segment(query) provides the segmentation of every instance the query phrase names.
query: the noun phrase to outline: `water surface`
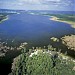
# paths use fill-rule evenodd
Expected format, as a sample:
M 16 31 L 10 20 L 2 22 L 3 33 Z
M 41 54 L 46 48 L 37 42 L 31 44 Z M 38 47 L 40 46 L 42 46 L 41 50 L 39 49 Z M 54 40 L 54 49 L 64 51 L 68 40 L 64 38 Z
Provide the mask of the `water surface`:
M 7 41 L 7 39 L 12 41 L 13 39 L 16 44 L 15 45 L 18 43 L 23 42 L 25 41 L 29 43 L 30 46 L 41 46 L 48 45 L 50 42 L 50 37 L 60 37 L 65 35 L 74 34 L 74 29 L 68 24 L 60 22 L 56 22 L 56 21 L 49 20 L 50 17 L 41 15 L 34 15 L 26 13 L 20 13 L 22 14 L 17 14 L 9 15 L 9 19 L 6 21 L 0 24 L 0 38 L 1 38 L 6 41 Z

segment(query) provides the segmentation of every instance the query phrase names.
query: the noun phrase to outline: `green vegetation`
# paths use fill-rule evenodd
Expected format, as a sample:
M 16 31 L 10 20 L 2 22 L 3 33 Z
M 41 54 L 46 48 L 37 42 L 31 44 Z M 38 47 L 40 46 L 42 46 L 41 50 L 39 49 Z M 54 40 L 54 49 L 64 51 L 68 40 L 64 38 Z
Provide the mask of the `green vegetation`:
M 50 38 L 50 39 L 54 41 L 52 42 L 59 42 L 59 39 L 54 37 Z
M 75 28 L 75 15 L 73 14 L 42 14 L 45 15 L 52 17 L 52 18 L 49 19 L 52 20 L 62 22 L 66 23 L 71 25 L 71 27 Z
M 54 16 L 58 18 L 60 19 L 58 20 L 66 21 L 70 21 L 75 22 L 75 15 L 73 14 L 44 14 L 42 15 Z
M 12 68 L 12 72 L 8 75 L 64 75 L 62 74 L 67 75 L 75 75 L 75 67 L 74 69 L 75 65 L 75 64 L 71 58 L 67 58 L 65 55 L 61 56 L 61 53 L 54 51 L 56 50 L 51 50 L 53 49 L 51 45 L 48 45 L 48 46 L 47 50 L 45 47 L 41 49 L 42 48 L 35 48 L 37 49 L 33 48 L 32 51 L 31 53 L 31 51 L 29 52 L 26 51 L 26 48 L 23 44 L 22 49 L 22 54 L 20 55 L 16 58 L 15 58 Z
M 1 15 L 0 13 L 0 23 L 8 19 L 7 16 L 8 15 Z

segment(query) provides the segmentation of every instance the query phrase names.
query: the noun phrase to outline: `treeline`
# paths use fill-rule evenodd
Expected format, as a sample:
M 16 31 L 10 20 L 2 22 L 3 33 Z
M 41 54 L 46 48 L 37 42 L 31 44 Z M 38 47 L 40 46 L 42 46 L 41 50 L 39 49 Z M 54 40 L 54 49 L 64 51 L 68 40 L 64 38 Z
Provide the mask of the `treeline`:
M 33 54 L 31 57 L 32 51 L 31 53 L 31 48 L 29 52 L 26 51 L 26 48 L 23 44 L 22 49 L 22 54 L 18 56 L 14 63 L 13 62 L 14 65 L 12 69 L 12 72 L 8 75 L 75 75 L 75 63 L 71 60 L 73 59 L 66 58 L 62 59 L 64 58 L 58 54 L 61 52 L 56 52 L 54 47 L 52 51 L 52 46 L 49 45 L 47 50 L 46 48 L 45 50 L 45 46 L 43 49 L 39 48 L 34 49 L 34 46 L 32 50 L 34 50 Z M 65 56 L 67 54 L 66 52 Z

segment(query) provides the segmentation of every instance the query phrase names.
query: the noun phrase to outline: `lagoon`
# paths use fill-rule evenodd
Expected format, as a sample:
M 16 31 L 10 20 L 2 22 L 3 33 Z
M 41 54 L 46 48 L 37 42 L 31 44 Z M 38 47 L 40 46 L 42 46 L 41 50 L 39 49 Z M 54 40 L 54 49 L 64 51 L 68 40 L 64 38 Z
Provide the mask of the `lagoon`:
M 57 37 L 59 38 L 65 35 L 75 34 L 74 33 L 74 31 L 75 29 L 70 26 L 69 24 L 55 21 L 50 20 L 49 18 L 50 18 L 49 16 L 39 15 L 34 14 L 30 14 L 26 12 L 22 12 L 24 13 L 17 14 L 13 14 L 8 16 L 9 18 L 9 19 L 5 21 L 0 24 L 0 38 L 4 41 L 8 41 L 6 42 L 14 40 L 15 43 L 14 46 L 18 45 L 18 43 L 24 42 L 28 42 L 28 43 L 30 47 L 33 46 L 42 46 L 46 45 L 47 46 L 50 42 L 50 37 Z

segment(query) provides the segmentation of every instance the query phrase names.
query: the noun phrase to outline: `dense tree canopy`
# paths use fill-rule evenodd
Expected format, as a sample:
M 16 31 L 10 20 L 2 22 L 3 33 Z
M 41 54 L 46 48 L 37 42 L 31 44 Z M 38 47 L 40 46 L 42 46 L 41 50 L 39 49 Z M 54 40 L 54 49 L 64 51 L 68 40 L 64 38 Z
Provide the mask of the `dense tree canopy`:
M 51 54 L 47 52 L 39 52 L 36 56 L 35 54 L 31 57 L 26 53 L 25 48 L 23 52 L 22 50 L 22 53 L 17 61 L 15 65 L 15 69 L 13 69 L 11 74 L 9 75 L 75 75 L 75 70 L 73 69 L 75 65 L 75 64 L 72 60 L 71 62 L 71 59 L 64 59 L 57 54 L 57 52 L 53 51 L 52 50 L 52 54 Z

